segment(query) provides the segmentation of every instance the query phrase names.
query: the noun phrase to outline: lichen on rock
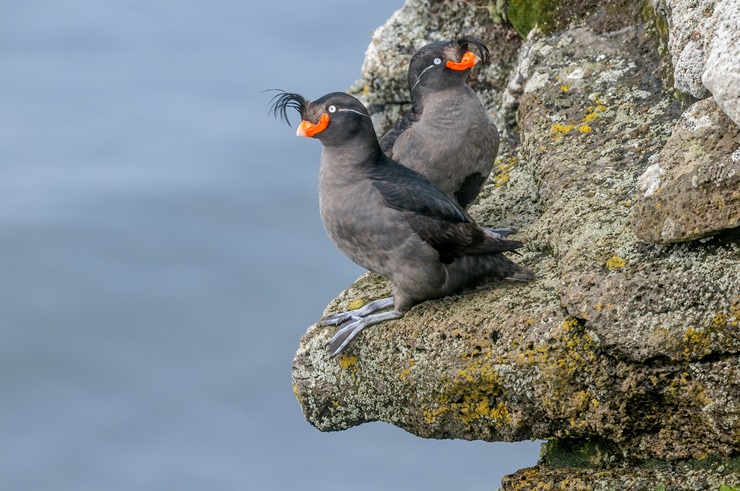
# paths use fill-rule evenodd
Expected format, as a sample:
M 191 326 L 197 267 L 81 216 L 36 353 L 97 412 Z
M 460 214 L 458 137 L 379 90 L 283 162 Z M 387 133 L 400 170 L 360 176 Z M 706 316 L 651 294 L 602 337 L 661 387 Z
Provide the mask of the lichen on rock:
M 673 77 L 676 88 L 696 99 L 701 99 L 713 95 L 717 103 L 722 109 L 736 124 L 740 126 L 740 39 L 737 34 L 740 30 L 740 4 L 735 0 L 650 0 L 651 4 L 660 15 L 667 19 L 669 30 L 668 48 L 674 69 Z
M 638 195 L 632 215 L 633 229 L 641 239 L 653 242 L 664 243 L 690 241 L 740 226 L 740 154 L 740 130 L 718 107 L 713 99 L 709 98 L 694 104 L 684 112 L 674 129 L 672 134 L 653 163 L 638 180 Z
M 386 421 L 421 437 L 475 439 L 490 441 L 549 440 L 548 452 L 536 468 L 525 469 L 504 481 L 504 489 L 655 489 L 662 483 L 675 489 L 703 489 L 740 478 L 734 459 L 740 450 L 740 237 L 736 215 L 738 173 L 733 171 L 734 126 L 709 98 L 690 107 L 663 84 L 659 32 L 642 15 L 642 5 L 632 5 L 643 21 L 624 26 L 624 20 L 555 28 L 549 34 L 534 27 L 523 40 L 483 9 L 466 9 L 463 3 L 409 1 L 373 38 L 360 81 L 352 88 L 375 108 L 374 119 L 381 129 L 406 100 L 405 71 L 411 52 L 426 42 L 461 32 L 476 34 L 494 48 L 494 63 L 478 72 L 474 84 L 505 138 L 491 178 L 470 212 L 481 224 L 494 227 L 514 226 L 525 245 L 518 260 L 538 274 L 533 283 L 505 283 L 488 290 L 426 302 L 411 309 L 404 318 L 366 329 L 339 359 L 329 358 L 325 345 L 335 329 L 311 327 L 301 341 L 292 369 L 296 393 L 308 421 L 323 431 L 341 430 L 370 421 Z M 326 315 L 390 294 L 387 280 L 368 272 L 327 307 Z M 666 220 L 673 219 L 681 243 L 663 240 Z

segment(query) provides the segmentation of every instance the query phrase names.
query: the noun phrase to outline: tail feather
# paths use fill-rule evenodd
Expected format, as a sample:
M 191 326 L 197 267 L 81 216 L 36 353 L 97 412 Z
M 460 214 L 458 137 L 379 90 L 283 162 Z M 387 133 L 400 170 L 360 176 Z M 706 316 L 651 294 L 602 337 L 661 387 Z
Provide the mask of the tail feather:
M 507 275 L 507 279 L 518 281 L 528 281 L 532 280 L 536 277 L 535 273 L 528 269 L 518 265 L 514 263 L 518 269 L 508 276 Z
M 530 270 L 519 265 L 502 254 L 493 254 L 481 256 L 467 256 L 457 259 L 447 267 L 448 275 L 448 292 L 453 293 L 457 291 L 470 290 L 484 288 L 507 279 L 518 281 L 529 281 L 535 278 L 535 274 Z

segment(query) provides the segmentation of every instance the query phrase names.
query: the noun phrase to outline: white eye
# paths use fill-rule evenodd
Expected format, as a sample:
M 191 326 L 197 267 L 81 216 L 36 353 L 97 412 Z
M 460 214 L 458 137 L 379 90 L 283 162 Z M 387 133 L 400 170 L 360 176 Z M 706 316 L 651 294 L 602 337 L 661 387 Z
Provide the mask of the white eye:
M 330 113 L 334 113 L 338 110 L 337 109 L 335 105 L 330 105 L 328 108 L 328 112 Z
M 439 58 L 435 58 L 433 61 L 434 64 L 436 65 L 440 65 L 442 62 L 443 61 Z

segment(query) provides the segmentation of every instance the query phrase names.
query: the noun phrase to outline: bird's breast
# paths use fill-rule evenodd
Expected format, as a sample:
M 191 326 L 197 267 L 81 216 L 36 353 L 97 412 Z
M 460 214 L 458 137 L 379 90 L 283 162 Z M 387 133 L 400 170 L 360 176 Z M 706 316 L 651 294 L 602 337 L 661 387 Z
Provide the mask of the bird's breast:
M 440 98 L 425 106 L 421 118 L 399 136 L 393 148 L 393 157 L 399 162 L 421 173 L 444 189 L 448 193 L 455 192 L 464 178 L 471 173 L 476 172 L 487 176 L 492 166 L 498 147 L 498 133 L 489 116 L 473 93 L 474 100 L 465 96 Z
M 432 256 L 436 259 L 436 254 L 430 246 L 419 239 L 418 235 L 413 231 L 401 212 L 388 206 L 370 179 L 355 175 L 351 180 L 328 171 L 321 173 L 319 181 L 319 194 L 321 219 L 328 236 L 343 253 L 357 264 L 372 271 L 394 279 L 399 273 L 420 268 L 419 262 L 423 259 L 427 264 Z

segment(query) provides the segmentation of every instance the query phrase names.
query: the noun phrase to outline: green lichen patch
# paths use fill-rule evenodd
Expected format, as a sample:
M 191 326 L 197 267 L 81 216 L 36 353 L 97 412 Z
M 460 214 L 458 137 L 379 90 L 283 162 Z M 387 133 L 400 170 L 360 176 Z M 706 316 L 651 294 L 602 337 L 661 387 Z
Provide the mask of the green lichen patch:
M 563 30 L 571 26 L 585 24 L 596 31 L 603 32 L 615 31 L 626 26 L 637 24 L 644 13 L 643 4 L 632 0 L 609 0 L 605 1 L 589 0 L 578 0 L 574 2 L 565 2 L 561 0 L 509 0 L 506 14 L 509 21 L 523 38 L 536 26 L 546 34 L 549 34 L 556 30 Z
M 561 4 L 561 0 L 509 0 L 507 11 L 507 18 L 521 36 L 525 38 L 533 28 L 538 27 L 545 33 L 551 32 L 557 25 L 559 18 L 558 13 Z
M 608 441 L 594 437 L 595 438 L 551 440 L 543 443 L 541 451 L 541 464 L 550 468 L 606 468 L 613 467 L 623 461 L 622 452 L 619 447 Z
M 641 13 L 642 23 L 645 27 L 646 34 L 654 39 L 657 44 L 656 51 L 661 57 L 657 72 L 664 88 L 669 93 L 680 97 L 683 95 L 674 88 L 674 72 L 668 47 L 669 35 L 669 27 L 667 19 L 653 8 L 650 1 L 645 1 Z

